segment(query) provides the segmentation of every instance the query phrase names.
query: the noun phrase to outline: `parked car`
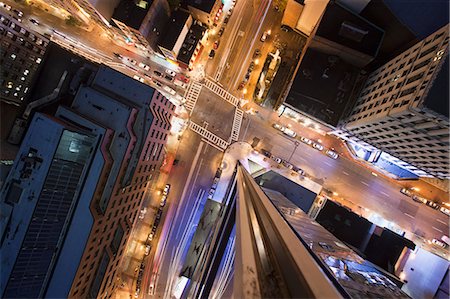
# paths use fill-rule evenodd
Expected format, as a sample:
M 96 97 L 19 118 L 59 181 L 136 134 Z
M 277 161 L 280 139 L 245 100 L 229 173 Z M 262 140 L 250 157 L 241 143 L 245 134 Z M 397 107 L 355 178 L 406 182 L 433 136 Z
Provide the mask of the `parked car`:
M 309 139 L 305 137 L 301 137 L 300 140 L 304 143 L 308 145 L 311 145 L 312 143 L 313 142 Z
M 413 195 L 411 191 L 409 190 L 411 189 L 403 188 L 399 190 L 401 191 L 400 192 L 405 195 L 411 197 Z
M 209 59 L 213 59 L 215 55 L 215 51 L 216 50 L 212 49 L 209 54 Z
M 445 214 L 445 215 L 450 216 L 450 211 L 449 209 L 444 207 L 440 207 L 439 211 L 440 211 Z
M 214 42 L 213 47 L 213 48 L 217 50 L 220 44 L 220 41 L 218 40 Z
M 280 164 L 282 161 L 280 158 L 273 156 L 272 155 L 272 159 L 277 163 Z
M 227 16 L 226 16 L 223 22 L 225 24 L 227 24 L 229 22 L 229 18 L 231 17 Z
M 162 77 L 164 75 L 162 73 L 156 70 L 154 70 L 153 73 L 159 77 Z
M 438 246 L 445 249 L 445 248 L 449 247 L 447 246 L 449 245 L 444 242 L 440 240 L 436 239 L 432 239 L 431 243 L 434 245 Z
M 141 77 L 137 75 L 134 75 L 133 78 L 138 81 L 142 83 L 144 83 L 144 79 Z
M 167 197 L 166 195 L 163 195 L 160 201 L 160 207 L 164 207 L 166 203 Z
M 174 77 L 170 75 L 166 74 L 165 76 L 164 74 L 164 79 L 169 80 L 167 81 L 172 82 L 174 79 Z
M 257 58 L 261 56 L 261 50 L 259 49 L 255 49 L 254 53 L 253 54 L 253 59 Z
M 123 56 L 119 54 L 114 52 L 113 54 L 116 58 L 121 59 L 123 59 Z
M 265 31 L 262 35 L 260 39 L 261 42 L 264 42 L 268 37 L 269 35 L 270 37 L 271 31 L 272 30 L 267 30 L 269 31 Z
M 294 166 L 288 162 L 284 160 L 283 160 L 282 164 L 289 169 L 292 170 Z
M 297 135 L 297 133 L 292 130 L 288 128 L 284 128 L 284 130 L 282 132 L 286 135 L 290 137 L 295 138 Z
M 16 9 L 13 9 L 12 11 L 17 14 L 18 17 L 23 17 L 23 12 Z
M 440 208 L 438 204 L 432 201 L 428 200 L 426 201 L 426 205 L 432 208 L 437 210 L 438 209 Z
M 148 235 L 148 239 L 147 240 L 151 242 L 153 240 L 154 236 L 154 232 L 152 232 Z
M 327 155 L 332 158 L 335 159 L 337 159 L 339 157 L 337 153 L 331 150 L 327 150 L 326 152 L 326 156 Z
M 314 141 L 312 145 L 313 147 L 314 148 L 318 150 L 321 151 L 325 148 L 320 144 L 315 142 Z
M 285 127 L 279 124 L 275 123 L 271 126 L 274 126 L 272 127 L 280 131 L 283 131 L 284 128 Z
M 223 35 L 224 31 L 225 28 L 223 27 L 222 26 L 218 32 L 218 36 L 221 37 Z
M 270 152 L 264 149 L 261 150 L 261 151 L 263 155 L 269 158 L 272 156 Z
M 145 253 L 144 253 L 146 256 L 149 255 L 151 248 L 151 246 L 150 245 L 146 245 L 145 249 Z
M 174 80 L 174 85 L 178 86 L 184 89 L 187 87 L 187 84 L 177 79 Z
M 305 176 L 305 171 L 303 169 L 299 168 L 298 169 L 296 172 L 298 173 L 298 174 L 303 176 L 304 174 Z
M 170 184 L 166 184 L 163 190 L 163 194 L 165 195 L 169 195 L 168 194 L 170 190 L 171 185 Z
M 163 89 L 167 92 L 172 95 L 175 95 L 176 93 L 176 91 L 171 88 L 167 86 L 164 86 Z
M 30 22 L 35 25 L 38 26 L 39 26 L 40 23 L 36 20 L 34 19 L 30 19 Z
M 176 72 L 172 70 L 168 69 L 166 69 L 165 72 L 171 76 L 175 76 L 176 74 Z
M 150 69 L 150 67 L 144 63 L 140 62 L 138 66 L 142 68 L 147 71 L 151 70 Z

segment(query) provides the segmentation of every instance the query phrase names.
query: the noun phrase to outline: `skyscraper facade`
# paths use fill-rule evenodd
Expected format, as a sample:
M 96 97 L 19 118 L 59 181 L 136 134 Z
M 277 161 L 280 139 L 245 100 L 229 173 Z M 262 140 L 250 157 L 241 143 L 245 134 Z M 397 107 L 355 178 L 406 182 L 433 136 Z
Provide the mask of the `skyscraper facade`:
M 358 142 L 370 149 L 383 151 L 405 162 L 404 166 L 420 176 L 431 175 L 442 179 L 450 177 L 448 158 L 449 154 L 449 92 L 446 86 L 448 82 L 448 47 L 449 33 L 447 25 L 381 66 L 370 74 L 352 111 L 341 123 L 341 129 L 335 132 L 340 137 Z
M 152 88 L 109 68 L 102 66 L 92 74 L 89 86 L 80 86 L 70 107 L 60 106 L 54 116 L 37 113 L 33 118 L 14 165 L 3 186 L 0 217 L 1 229 L 1 245 L 0 249 L 2 262 L 0 289 L 3 297 L 90 297 L 110 298 L 117 283 L 116 269 L 120 263 L 128 237 L 149 183 L 154 178 L 164 156 L 164 147 L 170 128 L 170 120 L 175 107 L 167 99 Z

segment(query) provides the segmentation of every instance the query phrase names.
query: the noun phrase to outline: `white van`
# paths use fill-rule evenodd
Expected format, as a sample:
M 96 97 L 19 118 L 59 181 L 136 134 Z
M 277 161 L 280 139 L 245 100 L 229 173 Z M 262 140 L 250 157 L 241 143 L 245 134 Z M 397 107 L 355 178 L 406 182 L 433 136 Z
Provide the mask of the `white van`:
M 177 79 L 175 79 L 173 83 L 174 83 L 174 85 L 178 86 L 184 89 L 186 89 L 187 85 L 187 84 Z

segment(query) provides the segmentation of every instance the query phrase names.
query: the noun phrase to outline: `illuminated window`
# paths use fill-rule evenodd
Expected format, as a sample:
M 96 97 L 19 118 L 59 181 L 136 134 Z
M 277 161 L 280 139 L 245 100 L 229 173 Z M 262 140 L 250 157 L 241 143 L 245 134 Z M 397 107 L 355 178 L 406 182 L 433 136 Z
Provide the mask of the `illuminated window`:
M 16 58 L 16 54 L 13 53 L 9 56 L 14 60 Z

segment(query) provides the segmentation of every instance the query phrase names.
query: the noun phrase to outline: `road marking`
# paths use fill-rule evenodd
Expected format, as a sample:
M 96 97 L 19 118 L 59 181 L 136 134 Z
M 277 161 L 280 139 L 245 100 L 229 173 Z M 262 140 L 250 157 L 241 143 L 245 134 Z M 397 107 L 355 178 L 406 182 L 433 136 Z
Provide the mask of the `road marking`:
M 449 225 L 448 221 L 447 223 L 439 219 L 436 219 L 436 221 L 441 223 L 445 225 Z
M 232 143 L 233 141 L 237 141 L 239 136 L 241 126 L 243 117 L 243 112 L 241 109 L 237 108 L 235 108 L 235 113 L 232 128 L 232 132 L 229 143 Z
M 184 104 L 185 108 L 189 111 L 189 115 L 192 115 L 193 110 L 196 104 L 198 98 L 200 94 L 202 88 L 202 84 L 198 82 L 192 82 L 186 92 L 185 97 L 186 101 Z
M 432 227 L 433 229 L 442 233 L 443 233 L 443 231 L 433 226 Z
M 326 161 L 324 163 L 330 166 L 334 166 L 333 165 Z
M 409 217 L 414 219 L 415 217 L 407 213 L 405 213 L 403 214 Z
M 222 151 L 226 149 L 228 147 L 229 143 L 211 132 L 207 130 L 201 126 L 191 121 L 189 123 L 189 128 L 203 137 L 210 143 L 214 144 L 214 145 L 218 146 L 219 150 L 222 149 Z
M 369 184 L 363 181 L 360 182 L 364 185 L 369 186 Z
M 215 82 L 207 78 L 205 78 L 204 82 L 204 86 L 206 87 L 216 94 L 220 96 L 220 97 L 234 106 L 237 107 L 239 106 L 239 99 L 237 98 L 233 95 L 220 86 Z
M 382 191 L 383 192 L 379 192 L 382 194 L 386 196 L 387 197 L 389 197 L 389 194 L 386 193 Z
M 343 174 L 349 176 L 349 173 L 348 173 L 344 171 L 343 170 Z

